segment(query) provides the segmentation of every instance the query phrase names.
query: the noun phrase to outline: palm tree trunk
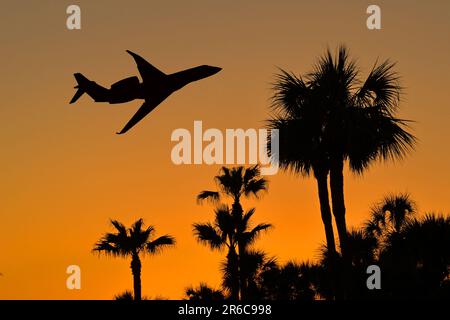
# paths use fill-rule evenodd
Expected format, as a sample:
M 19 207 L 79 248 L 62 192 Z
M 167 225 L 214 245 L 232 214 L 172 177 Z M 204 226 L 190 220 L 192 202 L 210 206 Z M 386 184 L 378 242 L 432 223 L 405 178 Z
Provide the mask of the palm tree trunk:
M 344 194 L 343 160 L 341 159 L 333 162 L 330 172 L 330 183 L 331 193 L 333 212 L 335 218 L 340 244 L 341 252 L 344 259 L 348 257 L 347 246 L 347 237 L 346 218 L 345 216 L 346 212 Z
M 321 215 L 325 230 L 327 247 L 328 253 L 332 255 L 336 255 L 336 248 L 335 244 L 334 233 L 332 223 L 332 215 L 330 206 L 329 201 L 329 197 L 327 179 L 328 173 L 318 172 L 317 171 L 316 176 L 318 191 L 320 205 Z
M 342 268 L 338 268 L 342 271 L 342 276 L 338 277 L 339 299 L 345 299 L 351 296 L 349 283 L 351 283 L 351 259 L 348 251 L 347 242 L 348 235 L 347 231 L 345 214 L 346 212 L 344 194 L 344 182 L 343 169 L 344 163 L 343 159 L 341 159 L 332 162 L 330 173 L 330 185 L 332 202 L 333 214 L 335 218 L 336 225 L 338 232 L 340 246 L 342 258 Z
M 134 300 L 136 301 L 140 301 L 141 299 L 141 262 L 137 253 L 132 255 L 131 267 L 133 278 L 134 296 Z
M 235 225 L 238 237 L 238 249 L 239 253 L 238 260 L 238 284 L 240 301 L 246 298 L 246 292 L 247 290 L 245 273 L 243 272 L 244 268 L 243 263 L 244 265 L 243 259 L 241 259 L 245 253 L 245 247 L 240 240 L 240 230 L 237 230 L 239 225 Z M 232 205 L 232 214 L 235 218 L 236 223 L 237 222 L 242 220 L 243 213 L 243 209 L 240 203 L 239 198 L 235 198 L 235 199 Z

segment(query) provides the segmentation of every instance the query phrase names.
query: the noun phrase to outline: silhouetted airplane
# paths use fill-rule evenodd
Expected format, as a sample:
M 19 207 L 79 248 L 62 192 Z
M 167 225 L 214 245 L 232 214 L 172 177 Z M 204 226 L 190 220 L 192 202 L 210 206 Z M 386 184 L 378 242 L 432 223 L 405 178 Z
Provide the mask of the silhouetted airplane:
M 78 89 L 75 94 L 70 103 L 75 103 L 85 92 L 96 102 L 107 102 L 111 104 L 123 103 L 137 99 L 144 99 L 145 101 L 141 107 L 118 134 L 122 134 L 126 132 L 140 121 L 170 95 L 181 88 L 190 83 L 213 75 L 220 71 L 222 68 L 204 65 L 167 75 L 136 54 L 128 50 L 127 51 L 134 58 L 143 81 L 141 84 L 137 76 L 126 78 L 112 84 L 110 89 L 100 86 L 95 82 L 89 80 L 80 73 L 74 73 L 78 85 L 74 87 Z

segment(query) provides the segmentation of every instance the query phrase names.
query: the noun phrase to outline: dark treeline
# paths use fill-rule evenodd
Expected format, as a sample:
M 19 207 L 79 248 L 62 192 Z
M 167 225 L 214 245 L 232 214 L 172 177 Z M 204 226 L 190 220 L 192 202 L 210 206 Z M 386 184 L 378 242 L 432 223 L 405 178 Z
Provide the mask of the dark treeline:
M 419 298 L 450 298 L 450 218 L 438 214 L 430 213 L 419 217 L 414 202 L 408 194 L 392 194 L 386 196 L 369 211 L 366 223 L 360 228 L 347 231 L 348 251 L 351 263 L 349 270 L 344 270 L 347 266 L 339 249 L 332 262 L 326 245 L 320 248 L 321 256 L 318 262 L 299 262 L 291 261 L 281 265 L 275 257 L 270 257 L 265 253 L 247 246 L 240 254 L 227 254 L 222 266 L 223 282 L 220 288 L 213 288 L 204 283 L 186 289 L 186 298 L 193 300 L 221 300 L 225 299 L 264 300 L 293 300 L 336 299 L 337 285 L 345 286 L 346 299 L 396 299 Z M 238 230 L 226 222 L 232 215 L 226 210 L 226 218 L 222 218 L 221 208 L 216 209 L 214 223 L 208 224 L 210 231 L 203 230 L 201 235 L 197 230 L 195 235 L 213 249 L 230 248 L 229 244 L 219 245 L 219 239 L 239 237 L 236 233 L 226 232 L 226 227 Z M 369 289 L 367 282 L 370 275 L 367 271 L 370 265 L 377 265 L 381 271 L 381 289 Z M 241 295 L 235 295 L 235 288 L 232 275 L 233 270 L 239 274 L 236 281 Z M 235 168 L 226 172 L 246 171 L 242 168 Z M 343 279 L 346 271 L 345 282 L 339 283 L 338 279 Z M 195 224 L 195 230 L 199 229 L 200 224 Z

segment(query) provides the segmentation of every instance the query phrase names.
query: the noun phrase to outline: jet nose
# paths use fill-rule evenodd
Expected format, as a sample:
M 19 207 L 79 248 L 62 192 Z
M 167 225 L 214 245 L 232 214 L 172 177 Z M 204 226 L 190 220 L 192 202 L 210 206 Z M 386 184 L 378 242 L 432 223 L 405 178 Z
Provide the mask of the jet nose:
M 217 73 L 222 70 L 222 68 L 213 66 L 208 66 L 209 71 L 211 74 L 212 75 Z

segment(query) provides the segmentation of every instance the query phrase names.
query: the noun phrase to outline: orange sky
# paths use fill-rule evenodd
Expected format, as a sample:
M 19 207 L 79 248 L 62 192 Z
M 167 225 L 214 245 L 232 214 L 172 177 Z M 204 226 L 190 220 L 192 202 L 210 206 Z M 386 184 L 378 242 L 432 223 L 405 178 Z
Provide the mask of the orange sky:
M 448 212 L 450 206 L 449 163 L 450 69 L 449 58 L 450 5 L 449 1 L 376 1 L 382 8 L 382 31 L 368 31 L 365 25 L 367 1 L 285 1 L 173 1 L 53 1 L 47 0 L 2 4 L 0 24 L 2 73 L 0 91 L 3 101 L 0 107 L 1 184 L 0 189 L 0 299 L 110 299 L 115 294 L 132 287 L 131 274 L 127 260 L 98 257 L 90 251 L 96 240 L 109 229 L 108 218 L 116 218 L 128 224 L 140 217 L 156 227 L 158 234 L 170 233 L 178 239 L 177 246 L 161 255 L 144 259 L 142 276 L 143 294 L 152 297 L 180 298 L 186 286 L 204 281 L 216 287 L 220 284 L 219 263 L 222 256 L 197 243 L 192 234 L 192 223 L 212 219 L 212 207 L 196 205 L 195 196 L 201 190 L 214 187 L 212 179 L 220 166 L 174 166 L 170 159 L 170 133 L 177 128 L 192 128 L 194 120 L 202 120 L 204 128 L 260 128 L 267 117 L 271 83 L 279 67 L 299 73 L 306 72 L 328 45 L 332 48 L 341 43 L 346 43 L 366 73 L 377 58 L 391 58 L 396 61 L 406 89 L 401 108 L 401 117 L 418 121 L 414 127 L 420 142 L 415 153 L 401 163 L 376 164 L 362 178 L 346 174 L 346 198 L 349 225 L 357 226 L 367 217 L 368 207 L 388 192 L 408 191 L 418 203 L 421 212 L 433 211 Z M 324 238 L 314 181 L 280 173 L 270 178 L 270 190 L 261 200 L 246 202 L 246 207 L 257 205 L 256 222 L 270 221 L 276 227 L 256 244 L 283 262 L 289 259 L 314 259 Z M 124 77 L 137 74 L 134 62 L 124 49 L 136 51 L 167 73 L 202 64 L 219 66 L 224 69 L 217 75 L 186 87 L 172 96 L 125 136 L 115 135 L 140 105 L 138 101 L 122 105 L 95 104 L 87 97 L 82 97 L 76 105 L 68 105 L 75 83 L 72 74 L 77 71 L 106 86 Z M 66 6 L 79 3 L 82 11 L 82 31 L 68 31 L 65 26 Z M 82 289 L 71 291 L 65 287 L 66 267 L 71 264 L 80 265 L 82 273 Z

